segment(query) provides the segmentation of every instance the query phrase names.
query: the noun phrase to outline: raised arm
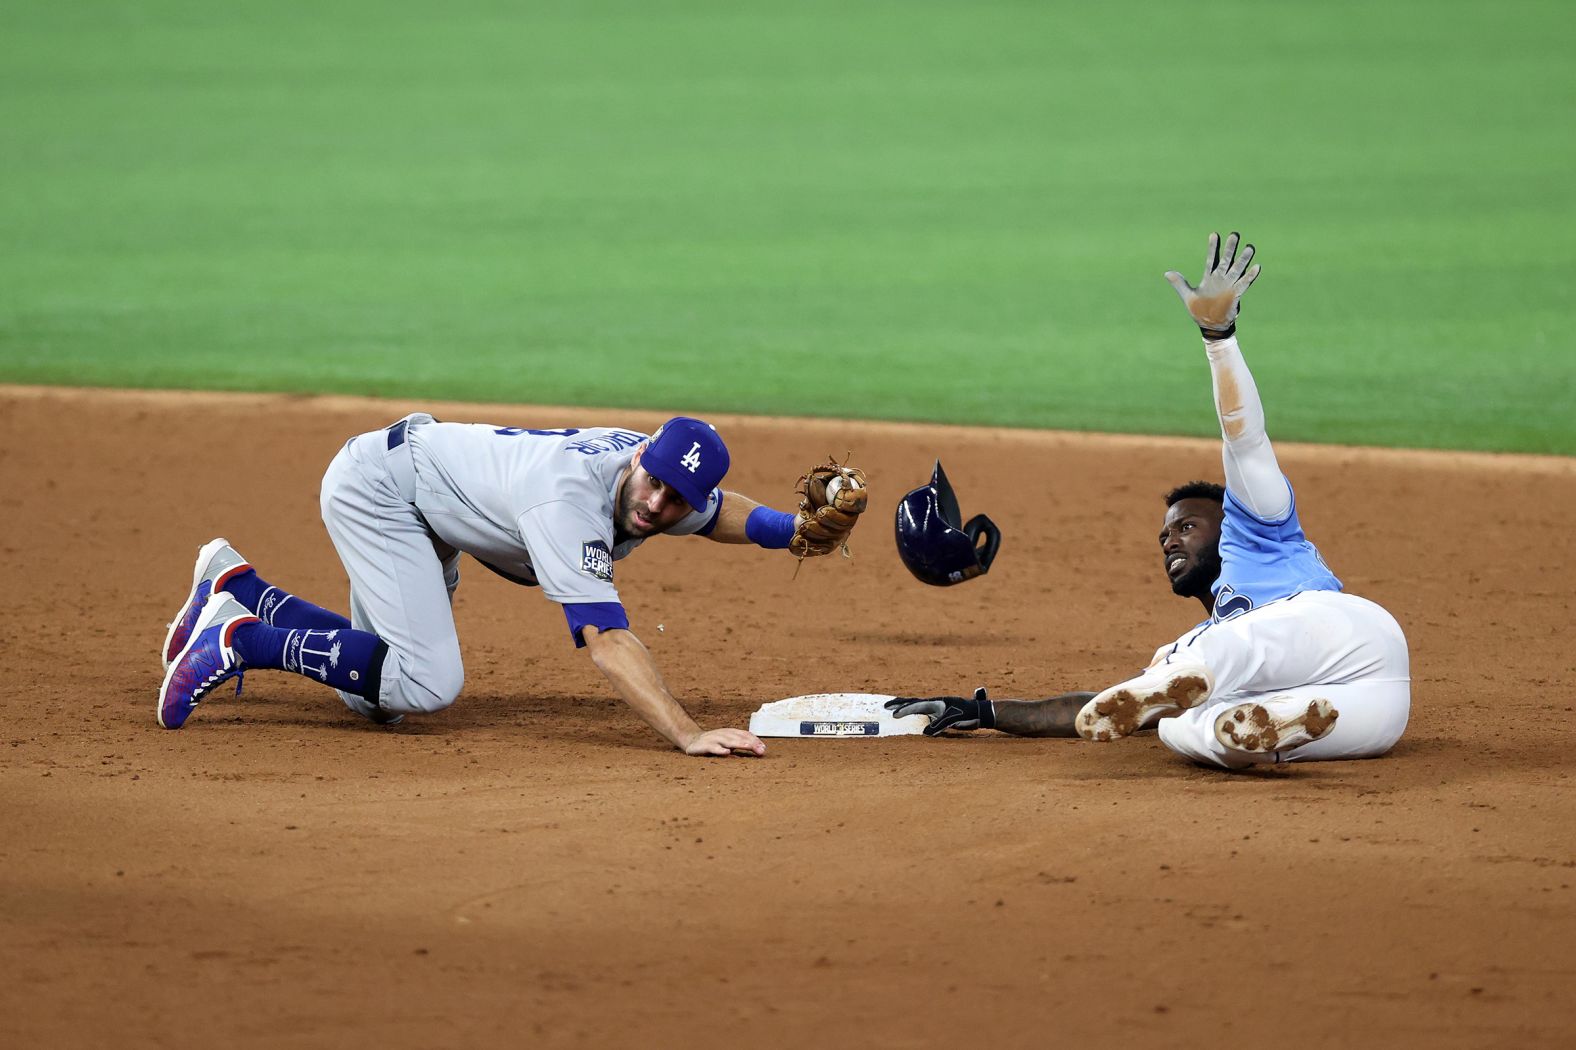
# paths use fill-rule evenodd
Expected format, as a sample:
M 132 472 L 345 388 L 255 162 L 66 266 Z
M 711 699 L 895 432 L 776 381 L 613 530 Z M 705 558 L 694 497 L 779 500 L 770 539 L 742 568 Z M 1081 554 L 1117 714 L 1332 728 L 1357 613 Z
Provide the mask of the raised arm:
M 1279 521 L 1291 509 L 1291 491 L 1281 471 L 1266 432 L 1264 412 L 1252 374 L 1243 359 L 1235 334 L 1241 299 L 1260 273 L 1260 265 L 1249 265 L 1256 249 L 1246 244 L 1238 253 L 1239 234 L 1232 232 L 1226 239 L 1223 250 L 1218 233 L 1210 234 L 1204 273 L 1197 287 L 1191 286 L 1177 270 L 1165 274 L 1201 331 L 1211 369 L 1215 401 L 1223 439 L 1223 459 L 1227 488 L 1248 510 L 1263 521 Z
M 592 660 L 625 702 L 657 732 L 687 754 L 697 756 L 737 753 L 764 755 L 765 744 L 750 732 L 731 728 L 703 731 L 672 695 L 665 683 L 649 651 L 633 633 L 625 629 L 601 630 L 594 626 L 586 626 L 582 631 Z

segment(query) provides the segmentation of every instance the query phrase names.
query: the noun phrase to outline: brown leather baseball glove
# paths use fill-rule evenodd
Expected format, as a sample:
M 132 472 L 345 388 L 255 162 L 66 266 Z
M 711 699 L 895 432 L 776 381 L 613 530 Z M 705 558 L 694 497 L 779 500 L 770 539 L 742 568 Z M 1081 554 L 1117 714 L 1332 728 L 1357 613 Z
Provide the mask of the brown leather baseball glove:
M 828 462 L 809 471 L 801 477 L 798 489 L 800 500 L 795 532 L 789 544 L 789 550 L 797 559 L 825 555 L 840 547 L 848 557 L 847 537 L 868 505 L 868 491 L 863 470 L 836 463 L 829 458 Z

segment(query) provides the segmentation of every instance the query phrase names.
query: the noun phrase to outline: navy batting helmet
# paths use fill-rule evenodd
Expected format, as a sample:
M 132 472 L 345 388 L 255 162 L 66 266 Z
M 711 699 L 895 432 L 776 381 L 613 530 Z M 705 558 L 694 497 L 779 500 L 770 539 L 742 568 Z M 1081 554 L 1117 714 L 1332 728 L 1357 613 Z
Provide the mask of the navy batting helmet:
M 896 519 L 896 544 L 902 560 L 915 577 L 927 584 L 949 586 L 986 573 L 999 548 L 1002 533 L 985 514 L 976 515 L 964 524 L 955 494 L 938 459 L 929 485 L 914 489 L 898 505 Z

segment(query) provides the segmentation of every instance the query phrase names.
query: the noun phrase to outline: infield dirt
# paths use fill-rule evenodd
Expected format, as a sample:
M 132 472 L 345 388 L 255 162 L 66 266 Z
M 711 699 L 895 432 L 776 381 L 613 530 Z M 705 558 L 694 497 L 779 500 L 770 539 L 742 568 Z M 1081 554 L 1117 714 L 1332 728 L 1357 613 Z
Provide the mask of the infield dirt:
M 158 649 L 200 543 L 224 534 L 274 583 L 343 609 L 347 584 L 316 510 L 321 471 L 345 439 L 421 407 L 442 417 L 529 426 L 656 425 L 650 412 L 0 387 L 0 502 L 6 517 L 0 613 L 0 1043 L 9 1046 L 1180 1046 L 1273 1040 L 1284 1046 L 1570 1046 L 1576 1039 L 1576 815 L 1572 618 L 1576 460 L 1280 446 L 1308 532 L 1350 589 L 1387 605 L 1411 638 L 1415 701 L 1409 732 L 1389 758 L 1226 774 L 1189 765 L 1146 734 L 1108 745 L 975 734 L 949 739 L 770 741 L 765 759 L 685 759 L 639 723 L 570 641 L 557 606 L 465 562 L 456 604 L 468 684 L 451 710 L 385 731 L 354 718 L 329 691 L 282 673 L 253 673 L 242 697 L 213 696 L 179 733 L 157 727 Z M 1164 585 L 1155 541 L 1166 487 L 1220 472 L 1216 442 L 715 417 L 734 451 L 729 486 L 784 508 L 801 469 L 848 448 L 870 473 L 876 508 L 854 536 L 854 556 L 795 565 L 783 553 L 659 538 L 617 568 L 633 627 L 702 725 L 742 725 L 761 701 L 825 690 L 1039 696 L 1125 678 L 1199 615 Z M 892 549 L 891 509 L 941 455 L 967 514 L 988 512 L 1006 535 L 993 572 L 958 588 L 930 589 L 909 578 Z

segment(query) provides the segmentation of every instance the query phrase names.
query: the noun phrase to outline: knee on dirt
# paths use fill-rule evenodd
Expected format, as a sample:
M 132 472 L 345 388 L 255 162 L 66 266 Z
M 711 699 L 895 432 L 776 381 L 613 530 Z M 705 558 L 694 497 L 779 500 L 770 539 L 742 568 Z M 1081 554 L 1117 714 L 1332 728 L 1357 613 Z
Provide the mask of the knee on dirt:
M 392 680 L 385 678 L 381 692 L 380 703 L 385 709 L 404 714 L 428 714 L 443 710 L 452 704 L 461 692 L 464 682 L 463 668 L 457 667 L 425 672 L 418 676 L 402 676 Z

